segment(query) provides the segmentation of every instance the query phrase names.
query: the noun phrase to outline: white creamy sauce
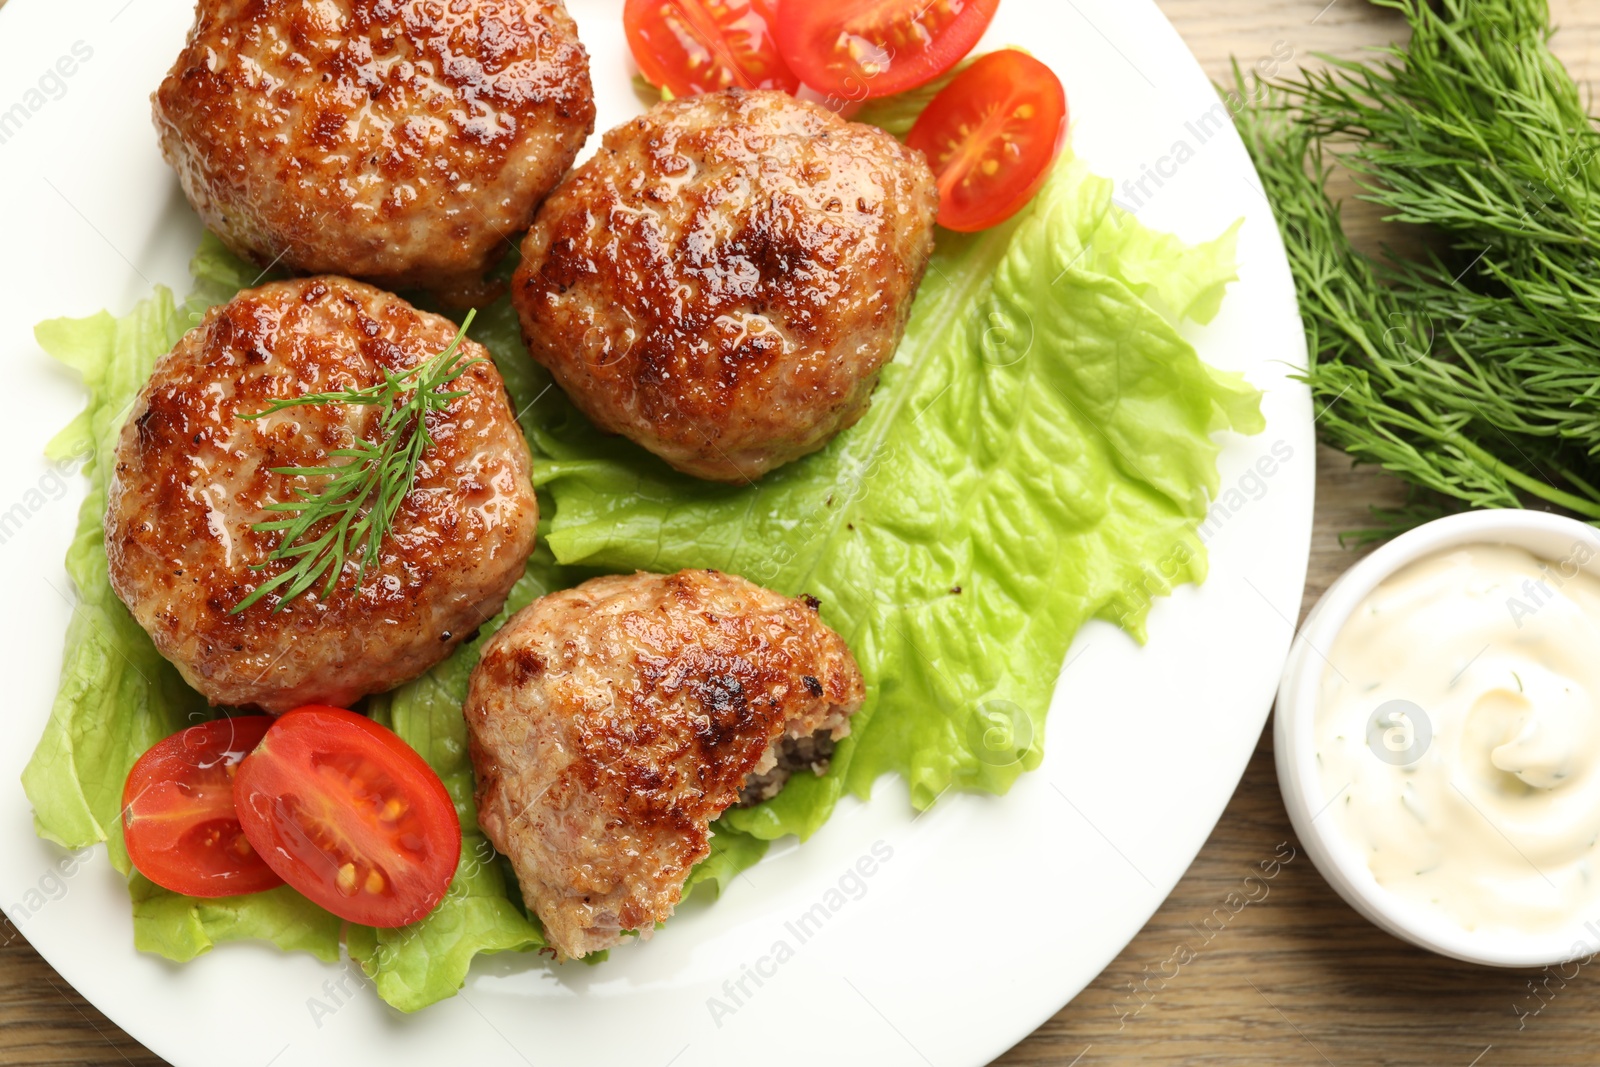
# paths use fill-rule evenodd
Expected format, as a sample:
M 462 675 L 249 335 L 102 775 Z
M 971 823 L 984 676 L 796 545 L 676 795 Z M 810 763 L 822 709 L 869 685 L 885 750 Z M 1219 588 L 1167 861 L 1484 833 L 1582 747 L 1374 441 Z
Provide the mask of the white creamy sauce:
M 1464 928 L 1543 932 L 1600 914 L 1600 581 L 1580 569 L 1598 550 L 1579 541 L 1563 561 L 1544 561 L 1519 548 L 1485 545 L 1452 549 L 1411 564 L 1386 580 L 1354 611 L 1329 650 L 1316 715 L 1318 756 L 1327 807 L 1319 818 L 1337 820 L 1345 836 L 1364 852 L 1376 881 L 1397 895 L 1438 909 Z

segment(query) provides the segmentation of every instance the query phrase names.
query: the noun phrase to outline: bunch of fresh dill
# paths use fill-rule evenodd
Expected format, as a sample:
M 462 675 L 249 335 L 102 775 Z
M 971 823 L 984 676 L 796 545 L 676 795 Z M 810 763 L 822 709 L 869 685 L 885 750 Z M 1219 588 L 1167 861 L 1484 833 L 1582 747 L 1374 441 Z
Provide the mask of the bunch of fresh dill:
M 1387 48 L 1365 64 L 1327 58 L 1330 68 L 1277 84 L 1236 120 L 1278 218 L 1298 290 L 1312 358 L 1305 376 L 1317 401 L 1322 438 L 1362 461 L 1380 464 L 1416 486 L 1472 507 L 1551 505 L 1600 523 L 1600 138 L 1573 80 L 1547 46 L 1553 30 L 1544 0 L 1372 0 L 1403 12 L 1413 31 L 1410 45 Z M 1388 209 L 1387 219 L 1426 227 L 1435 249 L 1421 262 L 1369 258 L 1352 248 L 1326 189 L 1333 165 L 1352 170 L 1366 198 Z

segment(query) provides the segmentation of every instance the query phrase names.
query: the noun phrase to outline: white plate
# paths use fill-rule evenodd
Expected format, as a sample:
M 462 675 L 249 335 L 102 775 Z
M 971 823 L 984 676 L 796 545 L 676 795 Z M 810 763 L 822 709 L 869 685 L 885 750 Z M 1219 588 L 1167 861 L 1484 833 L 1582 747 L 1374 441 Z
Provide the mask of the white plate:
M 187 291 L 186 261 L 200 233 L 156 147 L 147 100 L 179 48 L 192 14 L 186 0 L 78 0 L 69 11 L 47 0 L 12 0 L 0 13 L 0 192 L 7 223 L 0 277 L 0 357 L 9 377 L 10 416 L 0 422 L 0 514 L 21 503 L 24 524 L 0 528 L 0 585 L 13 599 L 1 625 L 8 708 L 0 730 L 0 903 L 34 947 L 94 1004 L 151 1049 L 182 1067 L 363 1063 L 606 1063 L 634 1067 L 761 1062 L 767 1067 L 804 1063 L 979 1065 L 1022 1038 L 1085 986 L 1137 932 L 1193 859 L 1233 791 L 1267 714 L 1300 602 L 1310 531 L 1315 466 L 1309 396 L 1285 374 L 1305 356 L 1285 255 L 1247 157 L 1228 124 L 1206 118 L 1216 99 L 1196 63 L 1151 0 L 1005 0 L 987 44 L 1023 43 L 1064 77 L 1074 115 L 1074 147 L 1151 226 L 1207 239 L 1244 214 L 1240 277 L 1215 324 L 1189 333 L 1211 364 L 1244 371 L 1266 391 L 1267 432 L 1253 439 L 1229 438 L 1222 461 L 1226 515 L 1214 510 L 1211 579 L 1156 606 L 1145 649 L 1108 625 L 1090 624 L 1075 642 L 1056 697 L 1045 764 L 1002 798 L 953 795 L 915 819 L 901 783 L 885 780 L 869 806 L 848 802 L 804 848 L 781 844 L 715 904 L 687 907 L 650 944 L 616 952 L 605 965 L 550 968 L 525 955 L 480 960 L 460 997 L 404 1019 L 338 968 L 257 945 L 228 945 L 182 968 L 133 952 L 127 896 L 100 849 L 67 879 L 54 873 L 63 853 L 36 839 L 17 778 L 48 717 L 69 609 L 62 561 L 82 489 L 64 486 L 39 457 L 43 442 L 81 406 L 80 387 L 36 349 L 30 327 L 42 317 L 126 309 L 156 282 Z M 592 55 L 602 130 L 635 111 L 616 0 L 572 3 Z M 785 926 L 820 902 L 873 847 L 893 854 L 804 944 Z M 1249 472 L 1275 449 L 1290 456 L 1267 478 Z M 76 44 L 89 58 L 47 77 Z M 779 940 L 795 950 L 780 966 L 768 957 Z M 735 1010 L 713 1018 L 713 996 Z

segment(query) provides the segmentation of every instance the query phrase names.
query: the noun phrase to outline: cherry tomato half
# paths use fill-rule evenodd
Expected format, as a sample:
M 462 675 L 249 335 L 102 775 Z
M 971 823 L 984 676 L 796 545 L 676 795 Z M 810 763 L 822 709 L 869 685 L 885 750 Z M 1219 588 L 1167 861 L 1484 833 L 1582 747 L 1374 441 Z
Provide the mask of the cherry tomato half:
M 281 880 L 247 841 L 234 808 L 233 785 L 239 764 L 263 737 L 274 720 L 264 716 L 219 719 L 185 729 L 156 744 L 135 763 L 124 786 L 122 817 L 126 846 L 133 865 L 152 882 L 174 892 L 197 897 L 218 897 L 257 892 L 279 885 Z
M 799 89 L 799 81 L 780 56 L 773 34 L 776 0 L 627 0 L 624 10 L 624 25 L 630 48 L 645 78 L 657 87 L 667 89 L 676 96 L 689 96 L 734 87 L 781 90 L 792 94 Z
M 907 136 L 907 145 L 924 151 L 936 175 L 940 194 L 939 224 L 955 231 L 973 232 L 994 226 L 1020 211 L 1042 186 L 1066 139 L 1067 103 L 1061 82 L 1048 66 L 1017 50 L 1004 50 L 984 55 L 957 76 L 930 103 Z
M 784 60 L 805 83 L 823 93 L 851 100 L 877 98 L 921 85 L 950 69 L 974 47 L 995 15 L 999 0 L 784 0 L 777 18 L 777 41 Z
M 422 758 L 392 732 L 362 716 L 335 707 L 307 706 L 283 714 L 240 768 L 234 782 L 234 799 L 245 835 L 275 872 L 308 899 L 347 921 L 375 927 L 398 927 L 423 919 L 444 899 L 458 864 L 462 833 L 454 805 L 442 782 Z

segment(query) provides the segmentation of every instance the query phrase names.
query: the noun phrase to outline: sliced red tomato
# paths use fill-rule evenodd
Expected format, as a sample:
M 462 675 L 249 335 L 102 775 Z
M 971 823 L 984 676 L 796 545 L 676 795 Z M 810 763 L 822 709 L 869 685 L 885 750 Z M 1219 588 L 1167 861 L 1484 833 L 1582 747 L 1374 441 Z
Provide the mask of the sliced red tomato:
M 774 36 L 776 0 L 627 0 L 624 10 L 624 25 L 630 48 L 645 78 L 657 87 L 666 89 L 677 96 L 688 96 L 735 87 L 796 92 L 800 83 L 781 57 Z
M 134 867 L 158 886 L 193 897 L 218 897 L 258 892 L 281 884 L 281 880 L 247 841 L 234 807 L 233 784 L 240 763 L 260 741 L 274 720 L 265 716 L 220 719 L 191 727 L 160 741 L 136 762 L 124 786 L 122 817 L 126 846 Z
M 907 144 L 924 152 L 936 174 L 940 195 L 938 223 L 954 231 L 973 232 L 992 227 L 1018 213 L 1039 190 L 1064 144 L 1067 127 L 1067 100 L 1060 80 L 1046 65 L 1018 50 L 1003 50 L 983 56 L 954 78 L 930 103 L 908 134 Z
M 823 93 L 849 100 L 861 100 L 885 96 L 921 85 L 950 69 L 976 45 L 994 16 L 1000 0 L 784 0 L 777 18 L 777 43 L 783 58 L 802 81 Z
M 460 824 L 451 798 L 437 775 L 419 755 L 392 732 L 362 716 L 337 708 L 309 705 L 282 715 L 239 769 L 233 788 L 240 821 L 252 845 L 280 877 L 310 900 L 345 920 L 375 927 L 401 927 L 426 917 L 444 898 L 457 867 L 461 846 Z

